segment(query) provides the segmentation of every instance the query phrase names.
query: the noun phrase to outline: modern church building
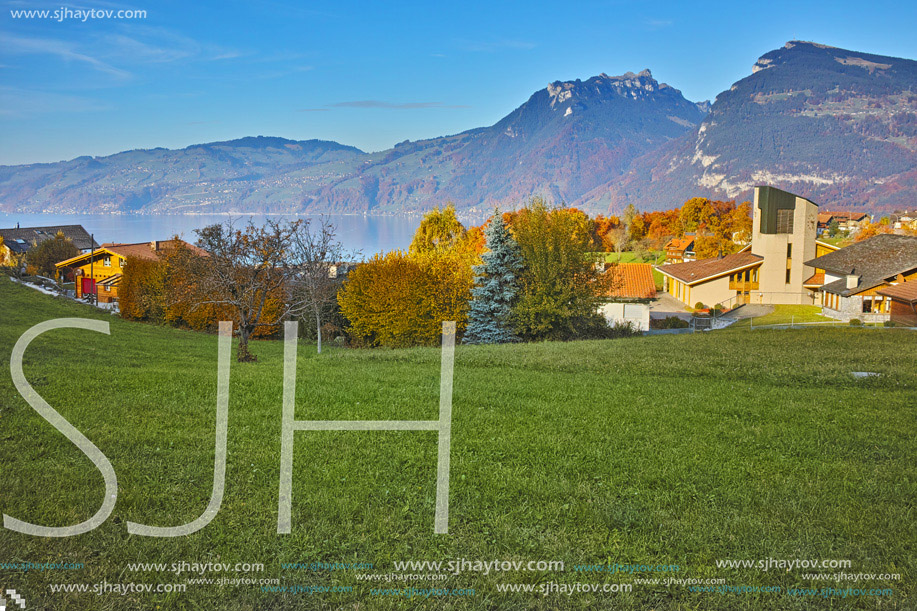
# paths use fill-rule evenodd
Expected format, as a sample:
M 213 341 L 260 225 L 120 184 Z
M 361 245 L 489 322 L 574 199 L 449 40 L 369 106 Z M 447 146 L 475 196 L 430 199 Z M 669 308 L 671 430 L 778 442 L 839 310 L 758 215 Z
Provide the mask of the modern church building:
M 693 307 L 699 302 L 710 308 L 718 304 L 727 309 L 744 304 L 820 304 L 820 282 L 814 283 L 819 271 L 805 263 L 839 248 L 817 240 L 818 205 L 805 198 L 770 186 L 759 186 L 755 188 L 752 242 L 738 253 L 714 258 L 655 266 L 664 278 L 664 290 L 688 306 Z

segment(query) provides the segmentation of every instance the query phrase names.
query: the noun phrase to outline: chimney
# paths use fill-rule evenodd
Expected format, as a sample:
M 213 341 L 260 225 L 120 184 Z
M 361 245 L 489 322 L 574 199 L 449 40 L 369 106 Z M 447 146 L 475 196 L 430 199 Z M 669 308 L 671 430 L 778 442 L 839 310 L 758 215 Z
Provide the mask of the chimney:
M 859 282 L 859 276 L 854 273 L 856 269 L 852 269 L 850 273 L 846 277 L 846 289 L 851 290 L 849 289 L 854 289 L 858 286 Z

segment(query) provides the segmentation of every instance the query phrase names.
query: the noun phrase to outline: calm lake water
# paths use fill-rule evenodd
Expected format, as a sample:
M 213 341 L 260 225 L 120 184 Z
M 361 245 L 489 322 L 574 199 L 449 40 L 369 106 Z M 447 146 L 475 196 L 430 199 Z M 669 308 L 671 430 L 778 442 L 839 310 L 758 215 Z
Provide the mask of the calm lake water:
M 223 215 L 117 215 L 36 214 L 0 213 L 0 228 L 15 227 L 18 222 L 22 227 L 32 226 L 78 224 L 94 235 L 97 243 L 114 242 L 129 243 L 168 239 L 177 234 L 187 241 L 194 242 L 196 237 L 193 231 L 215 223 L 225 223 L 230 217 Z M 417 216 L 377 216 L 335 215 L 329 217 L 336 228 L 336 236 L 348 251 L 359 251 L 367 258 L 378 252 L 407 248 L 420 221 Z M 260 225 L 267 218 L 263 215 L 241 215 L 233 218 L 244 223 L 250 218 Z M 318 216 L 272 216 L 271 219 L 311 218 L 317 220 Z

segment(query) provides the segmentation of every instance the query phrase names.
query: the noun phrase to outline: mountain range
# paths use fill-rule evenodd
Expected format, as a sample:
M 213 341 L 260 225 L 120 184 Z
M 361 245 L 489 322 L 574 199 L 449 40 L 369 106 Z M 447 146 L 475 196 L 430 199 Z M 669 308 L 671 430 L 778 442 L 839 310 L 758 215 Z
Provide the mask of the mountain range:
M 427 140 L 403 142 L 386 151 L 368 153 L 335 142 L 256 137 L 170 149 L 133 150 L 104 157 L 82 157 L 64 162 L 0 167 L 0 210 L 25 212 L 146 213 L 283 212 L 388 214 L 421 211 L 452 201 L 460 211 L 484 213 L 496 206 L 513 209 L 535 194 L 594 212 L 615 213 L 631 202 L 641 210 L 669 209 L 696 195 L 725 199 L 748 198 L 755 184 L 773 184 L 835 208 L 856 207 L 876 212 L 914 205 L 917 192 L 917 62 L 845 50 L 809 42 L 793 41 L 758 58 L 750 74 L 719 95 L 712 104 L 690 102 L 675 88 L 655 80 L 649 71 L 551 83 L 494 125 Z

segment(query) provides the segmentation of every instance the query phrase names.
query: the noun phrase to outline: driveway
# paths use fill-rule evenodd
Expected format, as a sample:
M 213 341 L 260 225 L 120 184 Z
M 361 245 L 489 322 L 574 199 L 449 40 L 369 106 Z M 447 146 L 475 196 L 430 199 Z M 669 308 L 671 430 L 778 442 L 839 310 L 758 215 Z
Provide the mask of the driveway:
M 663 319 L 670 316 L 675 316 L 684 320 L 690 320 L 692 317 L 692 313 L 688 311 L 682 303 L 668 293 L 659 292 L 656 299 L 650 303 L 650 315 L 651 319 Z

